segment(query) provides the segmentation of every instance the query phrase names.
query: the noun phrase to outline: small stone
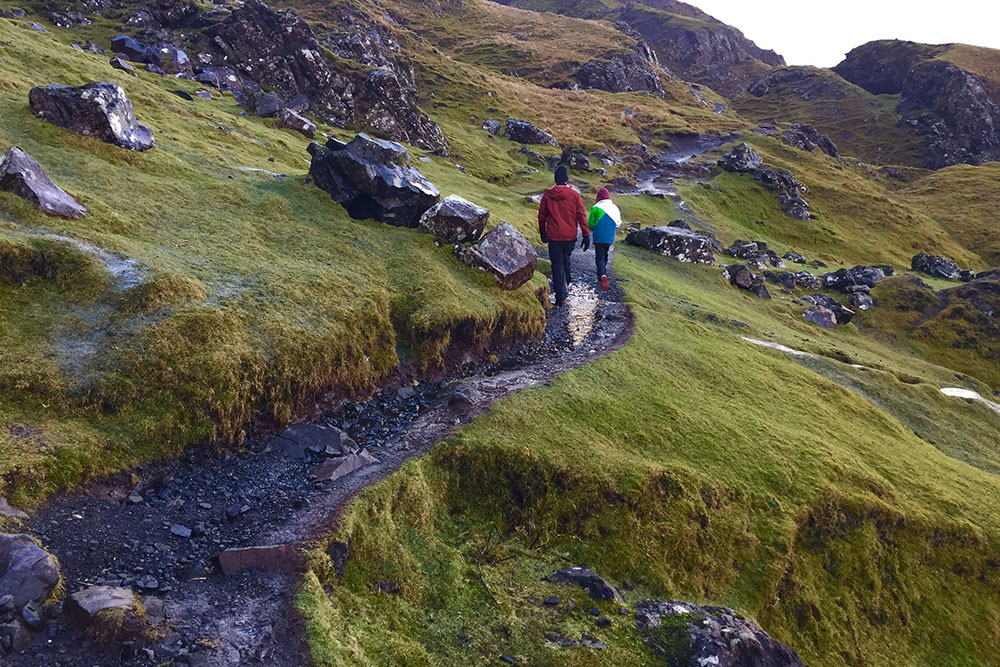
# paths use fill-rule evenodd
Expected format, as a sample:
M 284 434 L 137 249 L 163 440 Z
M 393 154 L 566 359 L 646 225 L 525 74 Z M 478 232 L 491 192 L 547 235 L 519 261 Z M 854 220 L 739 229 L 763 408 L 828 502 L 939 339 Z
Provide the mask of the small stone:
M 127 497 L 128 502 L 132 504 L 141 504 L 144 500 L 143 496 L 137 493 L 132 493 Z
M 611 626 L 611 622 L 610 618 L 604 616 L 599 618 L 596 622 L 597 626 L 601 628 L 606 628 Z
M 36 632 L 41 631 L 44 627 L 45 623 L 38 611 L 33 604 L 29 603 L 22 608 L 21 615 L 22 618 L 29 629 Z
M 146 575 L 137 581 L 137 586 L 141 589 L 145 590 L 154 591 L 159 588 L 159 583 L 156 578 L 150 575 Z
M 552 595 L 544 598 L 544 604 L 552 606 L 553 605 L 558 605 L 560 600 L 557 595 Z
M 185 526 L 179 524 L 175 524 L 171 526 L 170 531 L 173 535 L 183 538 L 190 538 L 192 533 L 191 529 Z

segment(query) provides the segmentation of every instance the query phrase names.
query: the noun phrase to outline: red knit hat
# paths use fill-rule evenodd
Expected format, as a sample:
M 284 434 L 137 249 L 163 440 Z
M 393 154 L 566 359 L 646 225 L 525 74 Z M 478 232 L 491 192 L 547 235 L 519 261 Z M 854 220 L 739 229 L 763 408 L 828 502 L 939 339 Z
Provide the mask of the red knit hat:
M 598 190 L 596 197 L 596 201 L 599 202 L 605 200 L 610 199 L 610 193 L 608 189 L 603 187 Z

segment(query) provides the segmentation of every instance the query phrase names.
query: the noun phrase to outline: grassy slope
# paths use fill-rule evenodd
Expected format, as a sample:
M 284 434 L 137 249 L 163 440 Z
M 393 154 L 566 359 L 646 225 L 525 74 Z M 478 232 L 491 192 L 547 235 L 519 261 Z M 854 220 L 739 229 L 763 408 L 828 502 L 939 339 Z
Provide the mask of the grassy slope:
M 759 97 L 746 92 L 733 97 L 733 105 L 739 113 L 757 122 L 810 123 L 832 138 L 842 153 L 875 164 L 922 166 L 923 140 L 909 130 L 896 124 L 898 96 L 883 95 L 875 96 L 843 79 L 830 70 L 815 68 L 794 68 L 806 70 L 809 74 L 806 80 L 771 86 L 767 94 Z
M 363 392 L 398 365 L 397 351 L 418 365 L 438 364 L 455 328 L 469 324 L 474 336 L 538 334 L 544 316 L 534 294 L 543 284 L 540 278 L 515 293 L 501 293 L 482 273 L 467 270 L 424 234 L 351 219 L 324 193 L 302 181 L 309 164 L 304 137 L 275 127 L 273 122 L 239 117 L 233 98 L 187 102 L 168 92 L 171 88 L 194 89 L 194 84 L 141 73 L 137 80 L 109 67 L 106 59 L 64 45 L 80 33 L 41 34 L 0 19 L 0 52 L 6 61 L 0 75 L 0 106 L 4 114 L 0 147 L 17 144 L 39 159 L 59 185 L 76 194 L 91 212 L 80 222 L 46 218 L 12 195 L 0 194 L 4 279 L 0 287 L 0 326 L 6 343 L 0 351 L 0 410 L 3 424 L 30 426 L 30 437 L 0 429 L 0 494 L 37 495 L 92 472 L 103 472 L 176 450 L 194 440 L 235 437 L 255 411 L 278 421 L 287 420 L 302 401 L 331 387 Z M 158 148 L 138 155 L 35 120 L 26 106 L 28 89 L 38 83 L 77 84 L 105 79 L 121 84 L 134 103 L 139 120 L 154 129 Z M 111 290 L 100 266 L 67 245 L 36 238 L 43 233 L 60 233 L 135 259 L 147 282 L 124 294 Z M 463 178 L 447 161 L 434 175 L 445 195 Z M 286 180 L 236 170 L 240 165 L 291 174 Z M 97 350 L 89 363 L 78 351 Z
M 808 665 L 997 665 L 993 645 L 1000 616 L 995 604 L 1000 523 L 996 499 L 1000 422 L 987 408 L 944 397 L 937 388 L 956 381 L 952 373 L 859 336 L 851 327 L 828 332 L 806 325 L 787 298 L 764 303 L 723 285 L 717 268 L 684 265 L 620 246 L 616 264 L 637 314 L 637 339 L 624 350 L 542 388 L 512 398 L 422 460 L 366 492 L 354 503 L 335 537 L 351 541 L 352 559 L 339 584 L 319 549 L 299 597 L 319 664 L 469 664 L 511 653 L 529 665 L 653 664 L 645 649 L 612 605 L 596 605 L 615 621 L 611 630 L 597 630 L 581 592 L 541 582 L 541 577 L 568 563 L 587 563 L 613 580 L 635 583 L 630 601 L 647 594 L 726 603 L 758 619 L 768 631 L 797 649 Z M 595 634 L 610 645 L 606 652 L 558 649 L 543 640 L 552 631 Z M 745 343 L 744 334 L 828 355 L 803 362 Z M 565 600 L 557 612 L 537 602 L 553 592 Z M 371 592 L 378 581 L 398 583 L 399 595 Z M 846 353 L 865 370 L 834 360 Z M 748 329 L 728 325 L 730 318 L 748 322 Z

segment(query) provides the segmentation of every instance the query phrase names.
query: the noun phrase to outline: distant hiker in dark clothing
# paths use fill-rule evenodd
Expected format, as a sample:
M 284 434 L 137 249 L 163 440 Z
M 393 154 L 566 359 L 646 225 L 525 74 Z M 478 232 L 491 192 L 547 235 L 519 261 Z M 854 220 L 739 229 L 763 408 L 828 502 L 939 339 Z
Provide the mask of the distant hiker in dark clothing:
M 591 208 L 587 224 L 593 233 L 593 240 L 595 249 L 597 274 L 603 290 L 607 291 L 609 287 L 607 272 L 608 255 L 611 247 L 614 243 L 616 230 L 621 224 L 621 216 L 619 208 L 611 201 L 608 189 L 602 188 L 597 192 L 595 205 Z
M 570 259 L 576 240 L 579 228 L 583 234 L 581 246 L 585 252 L 589 247 L 591 239 L 585 210 L 581 195 L 574 189 L 568 186 L 568 172 L 565 166 L 560 166 L 555 173 L 555 187 L 548 189 L 543 195 L 538 213 L 539 231 L 542 242 L 548 244 L 549 254 L 552 266 L 552 281 L 557 305 L 563 305 L 568 295 L 567 279 Z

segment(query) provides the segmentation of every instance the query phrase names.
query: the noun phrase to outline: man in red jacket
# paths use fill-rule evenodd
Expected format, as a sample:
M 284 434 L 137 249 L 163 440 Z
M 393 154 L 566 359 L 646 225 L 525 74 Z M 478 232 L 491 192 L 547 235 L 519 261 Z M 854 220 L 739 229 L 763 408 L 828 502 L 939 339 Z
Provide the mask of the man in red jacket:
M 564 305 L 568 294 L 568 281 L 570 257 L 576 242 L 579 228 L 583 234 L 581 245 L 584 252 L 590 247 L 590 232 L 587 222 L 587 217 L 581 195 L 574 189 L 568 186 L 568 172 L 565 166 L 560 166 L 555 173 L 555 186 L 544 192 L 538 213 L 539 231 L 542 242 L 548 244 L 549 254 L 552 267 L 552 282 L 557 305 Z

